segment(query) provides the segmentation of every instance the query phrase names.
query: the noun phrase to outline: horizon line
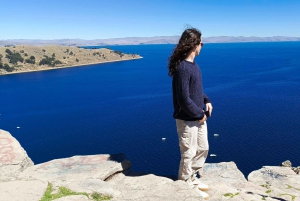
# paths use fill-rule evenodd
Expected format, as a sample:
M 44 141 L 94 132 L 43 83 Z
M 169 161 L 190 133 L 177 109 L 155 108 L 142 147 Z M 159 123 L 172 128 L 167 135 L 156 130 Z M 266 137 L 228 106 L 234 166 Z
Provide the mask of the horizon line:
M 0 41 L 9 40 L 105 40 L 118 39 L 135 38 L 148 38 L 165 37 L 181 37 L 178 35 L 175 35 L 171 36 L 148 36 L 150 37 L 136 36 L 123 37 L 113 38 L 103 38 L 91 39 L 73 38 L 66 38 L 48 39 L 40 39 L 36 38 L 32 39 L 21 38 L 17 39 L 0 39 Z M 253 38 L 271 38 L 276 37 L 293 38 L 300 38 L 300 36 L 228 36 L 222 35 L 220 36 L 212 36 L 202 37 L 205 38 L 224 37 L 236 37 Z

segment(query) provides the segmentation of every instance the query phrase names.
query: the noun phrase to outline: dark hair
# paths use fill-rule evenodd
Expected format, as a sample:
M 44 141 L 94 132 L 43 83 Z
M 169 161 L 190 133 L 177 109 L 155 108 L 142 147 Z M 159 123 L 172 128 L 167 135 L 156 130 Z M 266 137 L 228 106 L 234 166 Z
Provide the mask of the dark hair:
M 168 75 L 172 77 L 181 61 L 185 59 L 188 55 L 195 47 L 201 43 L 201 32 L 195 28 L 187 28 L 182 34 L 180 38 L 178 43 L 174 49 L 172 54 L 169 58 L 168 68 L 169 70 Z

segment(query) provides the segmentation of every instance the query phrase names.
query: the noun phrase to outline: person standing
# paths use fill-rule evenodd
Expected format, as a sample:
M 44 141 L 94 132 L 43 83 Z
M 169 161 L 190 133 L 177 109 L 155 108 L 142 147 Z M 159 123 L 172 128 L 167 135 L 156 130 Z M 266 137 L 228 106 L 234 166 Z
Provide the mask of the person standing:
M 208 154 L 209 147 L 207 135 L 207 128 L 206 119 L 211 115 L 213 107 L 209 98 L 203 91 L 202 76 L 200 69 L 194 60 L 196 56 L 198 56 L 204 44 L 202 43 L 201 32 L 194 28 L 187 28 L 182 34 L 177 45 L 174 49 L 172 54 L 169 58 L 168 67 L 169 71 L 168 75 L 172 77 L 172 83 L 173 103 L 174 111 L 173 116 L 176 120 L 177 131 L 179 139 L 179 143 L 181 155 L 180 167 L 179 168 L 178 179 L 184 181 L 192 188 L 196 189 L 206 200 L 210 197 L 205 191 L 209 189 L 208 185 L 200 182 L 196 174 L 202 175 L 203 167 Z M 204 110 L 204 105 L 206 109 L 206 113 Z

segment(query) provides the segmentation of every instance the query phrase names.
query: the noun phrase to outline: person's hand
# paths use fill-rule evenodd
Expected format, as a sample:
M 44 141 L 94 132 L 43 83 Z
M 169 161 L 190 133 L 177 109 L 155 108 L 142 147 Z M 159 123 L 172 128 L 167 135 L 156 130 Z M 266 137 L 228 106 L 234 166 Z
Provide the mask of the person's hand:
M 200 123 L 200 124 L 207 120 L 207 117 L 204 113 L 204 117 L 200 120 L 197 121 Z
M 211 117 L 212 113 L 213 108 L 211 103 L 206 103 L 206 111 L 209 111 Z

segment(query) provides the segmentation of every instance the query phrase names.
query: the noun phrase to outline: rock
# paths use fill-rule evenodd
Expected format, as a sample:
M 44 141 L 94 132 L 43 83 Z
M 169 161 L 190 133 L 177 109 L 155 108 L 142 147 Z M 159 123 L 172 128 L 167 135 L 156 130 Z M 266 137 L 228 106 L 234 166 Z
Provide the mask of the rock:
M 47 182 L 40 181 L 36 180 L 33 180 L 29 181 L 16 181 L 0 182 L 0 201 L 39 201 L 42 197 L 47 187 Z
M 281 166 L 286 167 L 290 167 L 296 174 L 300 174 L 300 166 L 296 167 L 292 167 L 292 163 L 288 160 L 286 161 L 284 161 Z
M 53 182 L 57 182 L 57 184 L 66 182 L 67 183 L 74 181 L 89 179 L 99 179 L 104 180 L 110 176 L 116 173 L 129 169 L 131 165 L 129 161 L 125 159 L 125 154 L 116 154 L 112 155 L 106 154 L 101 154 L 99 155 L 79 156 L 75 156 L 68 158 L 52 160 L 48 162 L 36 165 L 28 168 L 19 175 L 19 178 L 24 179 L 29 179 L 34 178 L 43 181 Z
M 112 197 L 114 196 L 113 189 L 109 183 L 101 180 L 99 179 L 84 179 L 86 180 L 77 181 L 64 185 L 66 188 L 70 189 L 75 192 L 85 192 L 89 194 L 96 193 Z
M 296 174 L 288 167 L 266 166 L 264 166 L 264 167 L 256 171 L 251 172 L 248 176 L 248 180 L 257 184 L 260 185 L 267 183 L 269 184 L 277 182 L 279 184 L 278 187 L 281 187 L 287 183 L 295 184 L 296 185 L 300 185 L 300 176 Z
M 184 182 L 179 180 L 174 182 L 173 180 L 163 177 L 156 176 L 152 174 L 142 175 L 138 176 L 134 175 L 126 175 L 122 173 L 118 173 L 107 181 L 114 189 L 114 196 L 112 200 L 123 201 L 123 200 L 134 201 L 148 200 L 151 201 L 180 201 L 184 200 L 189 201 L 196 201 L 203 200 L 201 196 L 198 193 L 198 192 L 192 189 Z
M 300 174 L 300 166 L 296 167 L 298 168 L 294 167 L 292 169 L 296 174 Z
M 239 170 L 234 162 L 223 162 L 221 163 L 207 163 L 205 164 L 201 174 L 201 182 L 205 183 L 205 184 L 209 185 L 210 190 L 206 192 L 210 195 L 210 200 L 214 201 L 227 199 L 239 201 L 243 200 L 241 196 L 242 194 L 242 190 L 246 188 L 253 187 L 249 184 L 240 170 Z
M 251 172 L 248 176 L 248 180 L 253 183 L 260 186 L 264 187 L 269 197 L 279 200 L 296 200 L 300 198 L 300 175 L 298 175 L 289 167 L 266 166 L 264 166 L 264 167 L 256 171 Z
M 288 160 L 284 161 L 281 165 L 281 166 L 286 167 L 292 167 L 292 163 Z
M 21 146 L 19 142 L 8 132 L 3 130 L 0 130 L 0 182 L 2 181 L 6 181 L 13 180 L 18 176 L 20 172 L 24 170 L 28 167 L 33 166 L 33 162 L 32 161 L 28 156 L 26 152 Z
M 204 183 L 206 182 L 209 184 L 214 184 L 219 182 L 228 183 L 226 184 L 238 183 L 242 183 L 247 181 L 241 171 L 239 170 L 234 162 L 223 162 L 219 163 L 207 163 L 204 165 L 203 172 L 201 179 Z
M 54 200 L 56 201 L 90 201 L 92 200 L 86 197 L 88 196 L 80 195 L 70 195 L 72 196 L 68 196 L 57 199 Z
M 53 185 L 54 194 L 58 192 L 59 187 L 63 186 L 75 192 L 82 192 L 90 194 L 95 193 L 114 197 L 110 200 L 125 201 L 138 201 L 142 200 L 151 201 L 193 201 L 204 200 L 196 190 L 190 188 L 184 181 L 174 181 L 165 177 L 156 176 L 152 174 L 146 174 L 127 171 L 130 167 L 130 162 L 126 160 L 124 154 L 106 155 L 75 156 L 68 158 L 54 160 L 33 166 L 32 162 L 18 142 L 8 132 L 0 130 L 0 201 L 5 201 L 9 200 L 16 201 L 39 201 L 42 197 L 50 181 Z M 295 168 L 291 168 L 291 162 L 284 162 L 285 167 L 266 166 L 249 174 L 247 181 L 234 162 L 226 162 L 205 164 L 201 172 L 201 181 L 209 185 L 210 190 L 206 192 L 210 195 L 210 201 L 218 201 L 230 199 L 232 201 L 248 201 L 259 200 L 276 201 L 280 200 L 291 201 L 300 201 L 300 167 Z M 89 200 L 88 196 L 80 195 L 73 195 L 56 199 L 59 201 L 79 201 Z

